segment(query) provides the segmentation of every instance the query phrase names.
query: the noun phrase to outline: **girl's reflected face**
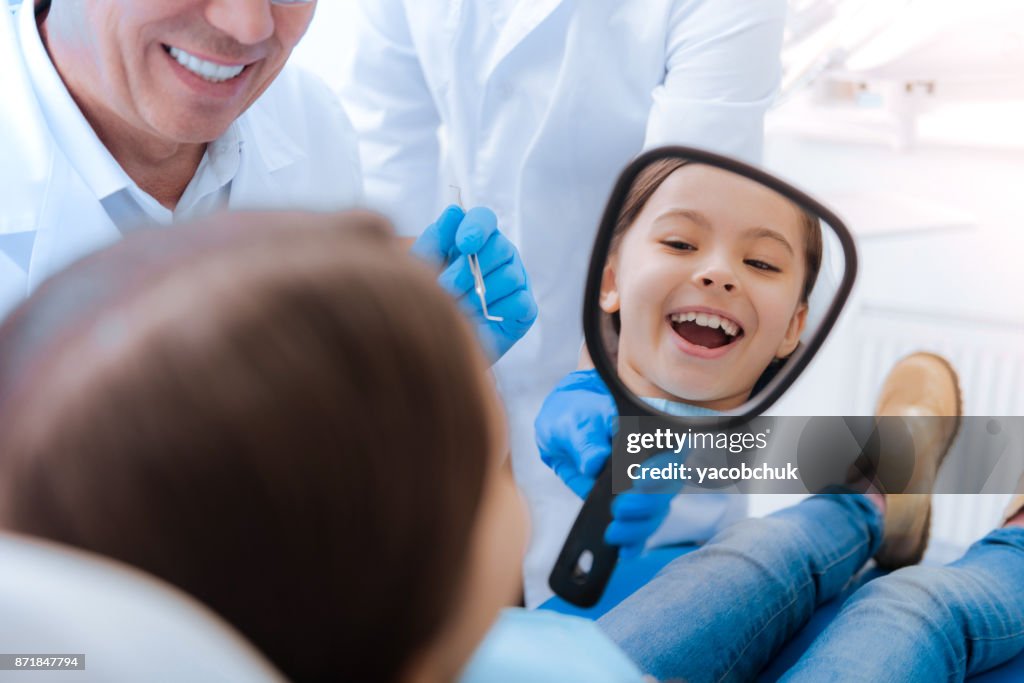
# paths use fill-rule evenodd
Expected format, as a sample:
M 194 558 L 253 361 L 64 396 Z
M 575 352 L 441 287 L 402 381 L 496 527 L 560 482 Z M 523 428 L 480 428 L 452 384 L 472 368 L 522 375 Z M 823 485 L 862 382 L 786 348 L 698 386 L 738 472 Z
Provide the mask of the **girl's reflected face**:
M 619 312 L 621 323 L 617 367 L 626 386 L 641 396 L 680 400 L 720 411 L 734 408 L 745 402 L 758 379 L 773 359 L 788 356 L 796 347 L 806 319 L 807 305 L 800 300 L 805 273 L 805 228 L 800 209 L 788 199 L 750 179 L 713 167 L 691 163 L 670 174 L 649 199 L 605 267 L 600 304 L 606 313 Z

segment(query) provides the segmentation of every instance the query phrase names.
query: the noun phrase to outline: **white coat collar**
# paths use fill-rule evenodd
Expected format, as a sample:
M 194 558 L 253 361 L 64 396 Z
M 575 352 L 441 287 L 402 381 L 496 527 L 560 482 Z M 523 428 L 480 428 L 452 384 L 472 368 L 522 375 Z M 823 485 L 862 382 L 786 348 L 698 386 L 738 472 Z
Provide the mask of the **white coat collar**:
M 0 237 L 32 231 L 38 221 L 39 207 L 35 198 L 44 192 L 48 184 L 52 157 L 52 146 L 45 123 L 32 91 L 32 87 L 23 65 L 17 34 L 16 16 L 5 8 L 0 9 L 0 73 L 4 74 L 3 89 L 4 102 L 0 109 L 0 137 L 3 141 L 4 163 L 0 163 L 0 201 L 4 209 L 0 212 Z
M 266 171 L 272 173 L 282 169 L 306 158 L 308 153 L 296 140 L 292 132 L 281 126 L 281 119 L 273 116 L 269 109 L 268 99 L 278 82 L 274 82 L 270 87 L 236 123 L 239 127 L 241 138 L 245 144 L 255 145 L 263 161 Z M 294 126 L 304 125 L 304 121 L 293 121 Z M 278 76 L 279 80 L 284 74 Z
M 490 75 L 506 57 L 561 4 L 567 0 L 533 0 L 529 2 L 524 2 L 520 0 L 503 0 L 507 2 L 513 2 L 513 6 L 504 25 L 501 29 L 497 43 L 488 61 L 485 73 Z
M 82 178 L 97 199 L 103 199 L 129 186 L 131 180 L 105 147 L 82 114 L 60 77 L 43 44 L 38 30 L 33 3 L 29 0 L 23 0 L 19 13 L 18 30 L 24 64 L 48 128 L 57 146 Z

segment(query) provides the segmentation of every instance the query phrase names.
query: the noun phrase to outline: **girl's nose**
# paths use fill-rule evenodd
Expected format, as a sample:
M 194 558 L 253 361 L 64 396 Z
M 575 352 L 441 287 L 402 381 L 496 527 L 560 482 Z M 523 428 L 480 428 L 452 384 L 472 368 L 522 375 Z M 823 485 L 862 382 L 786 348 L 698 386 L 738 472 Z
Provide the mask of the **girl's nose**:
M 737 288 L 737 284 L 736 279 L 730 269 L 724 267 L 720 264 L 708 264 L 708 266 L 697 271 L 694 276 L 694 282 L 699 288 L 706 289 L 720 289 L 727 293 L 733 293 Z

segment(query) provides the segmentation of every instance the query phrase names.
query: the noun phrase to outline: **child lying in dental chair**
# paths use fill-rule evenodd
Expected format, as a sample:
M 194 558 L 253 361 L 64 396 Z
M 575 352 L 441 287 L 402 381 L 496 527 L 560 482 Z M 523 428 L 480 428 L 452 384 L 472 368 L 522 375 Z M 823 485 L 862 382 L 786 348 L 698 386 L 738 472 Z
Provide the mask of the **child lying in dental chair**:
M 111 556 L 171 582 L 219 612 L 294 681 L 434 683 L 458 678 L 476 681 L 642 681 L 641 669 L 663 678 L 750 680 L 822 601 L 837 593 L 888 536 L 884 496 L 818 496 L 771 517 L 735 525 L 703 548 L 679 559 L 609 614 L 598 625 L 557 614 L 509 612 L 471 660 L 501 609 L 518 596 L 526 523 L 508 464 L 504 417 L 485 360 L 467 323 L 427 270 L 394 246 L 380 220 L 363 213 L 335 217 L 283 215 L 222 216 L 174 233 L 143 232 L 80 262 L 43 285 L 0 328 L 0 526 Z M 943 680 L 994 665 L 1024 649 L 1024 529 L 1012 525 L 987 537 L 951 569 L 911 568 L 880 579 L 861 590 L 790 675 L 793 680 Z M 941 414 L 957 396 L 954 377 L 930 356 L 901 363 L 887 383 L 879 407 L 898 414 L 911 406 Z M 497 662 L 508 620 L 518 620 L 533 640 Z M 951 436 L 950 432 L 925 447 L 935 464 Z

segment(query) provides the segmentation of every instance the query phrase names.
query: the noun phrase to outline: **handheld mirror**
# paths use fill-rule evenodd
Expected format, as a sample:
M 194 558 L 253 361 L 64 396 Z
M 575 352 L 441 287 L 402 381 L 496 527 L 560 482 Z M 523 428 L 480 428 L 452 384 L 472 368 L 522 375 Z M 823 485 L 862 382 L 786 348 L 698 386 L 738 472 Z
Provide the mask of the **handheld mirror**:
M 551 588 L 566 601 L 586 607 L 598 601 L 616 563 L 619 549 L 604 543 L 603 534 L 610 520 L 614 483 L 626 481 L 622 439 L 624 417 L 656 418 L 678 432 L 737 430 L 770 407 L 804 370 L 831 330 L 850 293 L 856 273 L 856 251 L 849 231 L 832 212 L 804 193 L 768 173 L 729 158 L 690 148 L 664 147 L 642 154 L 623 171 L 613 190 L 595 240 L 585 294 L 583 323 L 588 353 L 615 400 L 620 417 L 620 429 L 610 458 L 579 513 L 550 577 Z

